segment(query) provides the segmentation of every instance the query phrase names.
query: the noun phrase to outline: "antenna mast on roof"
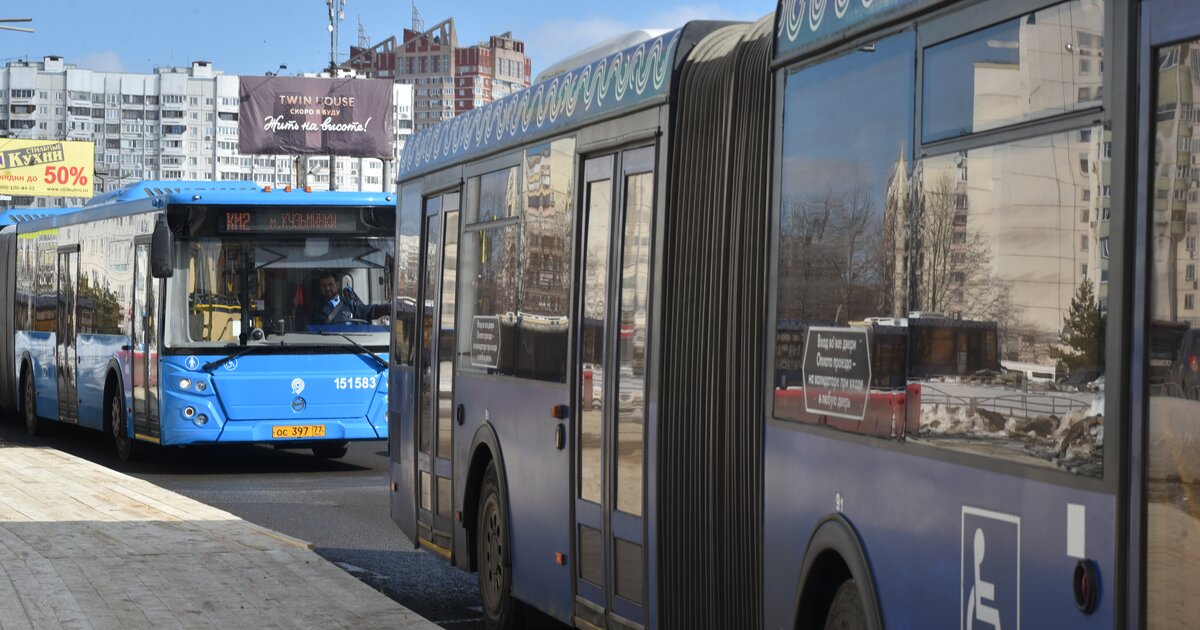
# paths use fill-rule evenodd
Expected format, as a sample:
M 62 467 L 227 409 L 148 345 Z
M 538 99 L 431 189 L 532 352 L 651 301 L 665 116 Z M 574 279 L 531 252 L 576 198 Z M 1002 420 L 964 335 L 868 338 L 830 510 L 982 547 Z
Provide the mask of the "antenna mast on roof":
M 412 30 L 418 32 L 424 32 L 424 21 L 414 1 L 412 4 Z
M 358 18 L 358 46 L 361 48 L 369 48 L 372 42 L 361 21 L 361 18 Z
M 30 33 L 35 31 L 31 28 L 11 26 L 6 24 L 0 25 L 0 29 L 5 30 Z M 6 23 L 19 22 L 31 22 L 33 18 L 2 18 L 0 22 Z M 414 7 L 414 13 L 415 11 L 415 5 Z

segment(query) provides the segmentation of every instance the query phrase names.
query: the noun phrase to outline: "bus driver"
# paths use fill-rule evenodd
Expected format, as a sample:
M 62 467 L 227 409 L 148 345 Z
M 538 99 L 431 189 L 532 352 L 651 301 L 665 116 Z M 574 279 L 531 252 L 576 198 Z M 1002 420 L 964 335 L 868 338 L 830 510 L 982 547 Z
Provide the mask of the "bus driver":
M 319 277 L 319 283 L 322 300 L 319 308 L 313 312 L 313 322 L 317 324 L 328 324 L 345 323 L 357 320 L 366 322 L 386 314 L 386 306 L 366 304 L 349 288 L 342 289 L 340 281 L 332 270 L 324 270 Z

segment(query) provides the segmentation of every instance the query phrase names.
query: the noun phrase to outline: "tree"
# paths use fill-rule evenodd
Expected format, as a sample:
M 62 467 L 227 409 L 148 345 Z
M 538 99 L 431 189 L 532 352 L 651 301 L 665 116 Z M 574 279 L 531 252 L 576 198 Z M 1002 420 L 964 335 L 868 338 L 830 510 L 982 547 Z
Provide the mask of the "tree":
M 1068 314 L 1064 318 L 1064 325 L 1060 337 L 1059 345 L 1050 349 L 1050 355 L 1073 371 L 1077 369 L 1097 368 L 1103 371 L 1104 365 L 1104 342 L 1106 323 L 1106 316 L 1101 309 L 1095 295 L 1091 281 L 1084 277 L 1071 301 Z

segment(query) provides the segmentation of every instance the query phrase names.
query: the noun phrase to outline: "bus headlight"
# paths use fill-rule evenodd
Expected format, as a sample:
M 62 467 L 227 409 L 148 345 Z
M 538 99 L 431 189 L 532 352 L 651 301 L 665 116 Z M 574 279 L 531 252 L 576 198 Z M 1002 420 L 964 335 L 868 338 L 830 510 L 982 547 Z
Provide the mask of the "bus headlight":
M 202 427 L 206 425 L 208 421 L 208 417 L 204 414 L 200 414 L 195 417 L 194 422 L 197 426 Z
M 198 381 L 195 386 L 197 391 L 202 392 L 206 391 L 207 385 L 205 381 Z
M 179 388 L 185 390 L 189 389 L 192 383 L 189 378 L 181 378 L 179 382 Z
M 186 406 L 188 407 L 183 408 L 182 412 L 185 417 L 189 419 L 193 418 L 196 414 L 195 408 L 191 406 Z

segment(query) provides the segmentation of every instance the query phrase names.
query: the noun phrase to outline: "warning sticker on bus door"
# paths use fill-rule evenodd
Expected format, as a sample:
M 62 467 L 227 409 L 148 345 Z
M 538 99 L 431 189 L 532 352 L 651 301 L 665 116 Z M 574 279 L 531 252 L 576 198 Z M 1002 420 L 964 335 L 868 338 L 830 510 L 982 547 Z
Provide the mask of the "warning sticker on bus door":
M 804 349 L 803 370 L 806 412 L 813 414 L 820 414 L 861 421 L 865 417 L 871 377 L 869 341 L 866 329 L 850 327 L 809 327 Z
M 471 361 L 473 366 L 484 368 L 497 368 L 499 360 L 500 332 L 499 318 L 495 316 L 474 316 L 473 321 L 472 336 Z

